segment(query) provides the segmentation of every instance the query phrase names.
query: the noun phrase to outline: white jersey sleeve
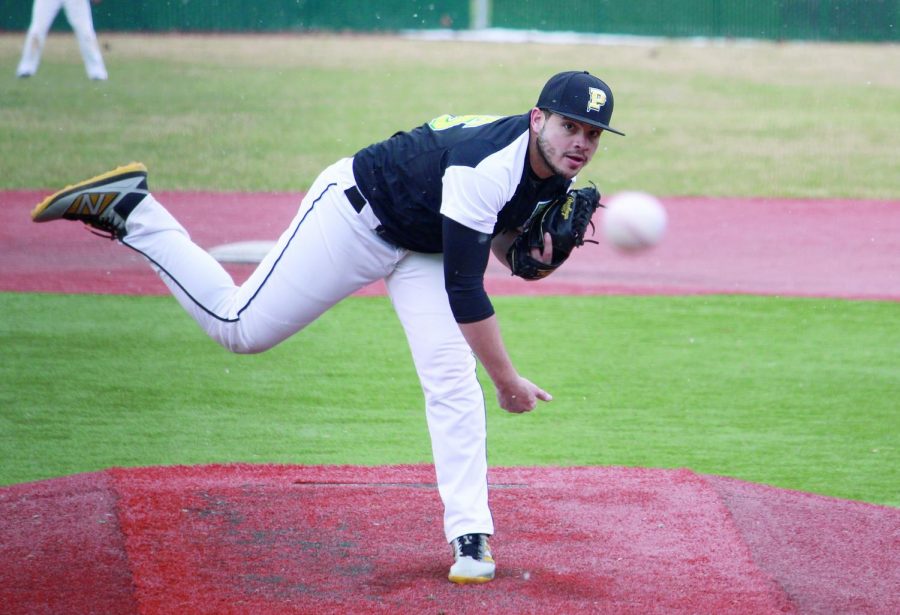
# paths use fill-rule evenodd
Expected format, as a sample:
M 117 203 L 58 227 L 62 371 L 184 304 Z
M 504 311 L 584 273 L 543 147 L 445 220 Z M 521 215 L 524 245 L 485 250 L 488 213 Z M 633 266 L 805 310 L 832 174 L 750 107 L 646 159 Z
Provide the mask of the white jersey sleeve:
M 508 145 L 483 159 L 475 166 L 449 165 L 444 172 L 442 189 L 441 214 L 463 225 L 483 233 L 492 234 L 497 220 L 498 214 L 505 204 L 511 200 L 522 179 L 528 146 L 528 133 L 526 132 Z

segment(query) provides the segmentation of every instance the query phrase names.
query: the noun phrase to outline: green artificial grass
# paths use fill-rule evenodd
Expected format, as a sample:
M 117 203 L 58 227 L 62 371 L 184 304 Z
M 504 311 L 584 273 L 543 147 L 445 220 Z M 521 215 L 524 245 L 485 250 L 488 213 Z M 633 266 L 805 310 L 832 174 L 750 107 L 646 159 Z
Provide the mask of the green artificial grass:
M 900 437 L 894 428 L 900 387 L 900 331 L 895 326 L 900 310 L 897 303 L 717 296 L 683 298 L 651 297 L 494 298 L 509 349 L 522 373 L 554 394 L 555 399 L 529 415 L 511 415 L 499 409 L 487 379 L 490 462 L 494 465 L 618 465 L 690 469 L 805 491 L 898 506 L 897 469 L 900 465 Z M 402 331 L 386 298 L 351 298 L 281 346 L 260 355 L 233 356 L 207 339 L 171 299 L 155 297 L 69 296 L 0 293 L 0 378 L 4 384 L 0 398 L 0 483 L 9 484 L 110 467 L 247 461 L 310 464 L 385 464 L 431 462 L 422 399 Z

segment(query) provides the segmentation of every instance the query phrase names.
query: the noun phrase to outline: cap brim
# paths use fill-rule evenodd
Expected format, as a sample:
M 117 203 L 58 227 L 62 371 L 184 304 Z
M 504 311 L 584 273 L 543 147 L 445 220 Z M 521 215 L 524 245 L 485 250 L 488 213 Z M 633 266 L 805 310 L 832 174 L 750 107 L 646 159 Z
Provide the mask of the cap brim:
M 590 118 L 582 116 L 554 111 L 550 109 L 553 112 L 572 119 L 595 126 L 622 136 L 626 136 L 625 133 Z

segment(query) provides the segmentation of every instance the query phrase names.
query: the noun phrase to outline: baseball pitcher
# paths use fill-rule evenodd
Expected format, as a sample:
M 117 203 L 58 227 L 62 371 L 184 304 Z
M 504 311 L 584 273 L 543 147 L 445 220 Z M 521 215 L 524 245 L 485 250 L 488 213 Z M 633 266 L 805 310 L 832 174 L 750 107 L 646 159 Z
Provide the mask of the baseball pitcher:
M 261 353 L 296 333 L 342 299 L 382 278 L 405 331 L 422 388 L 439 492 L 444 506 L 444 531 L 454 555 L 448 578 L 455 583 L 480 583 L 494 579 L 495 565 L 487 540 L 495 532 L 488 499 L 484 395 L 475 374 L 478 359 L 494 384 L 499 405 L 511 413 L 529 412 L 552 396 L 518 372 L 505 348 L 490 299 L 484 289 L 484 272 L 492 252 L 518 276 L 538 281 L 560 266 L 573 248 L 581 245 L 600 197 L 594 188 L 571 190 L 577 173 L 591 161 L 603 131 L 623 134 L 609 126 L 614 100 L 608 84 L 586 72 L 572 71 L 550 77 L 530 112 L 512 116 L 446 115 L 368 147 L 324 169 L 303 199 L 295 218 L 249 279 L 238 287 L 217 261 L 191 241 L 186 230 L 149 191 L 145 165 L 133 163 L 64 189 L 44 199 L 31 214 L 36 223 L 63 218 L 82 221 L 145 256 L 179 302 L 210 337 L 234 353 Z

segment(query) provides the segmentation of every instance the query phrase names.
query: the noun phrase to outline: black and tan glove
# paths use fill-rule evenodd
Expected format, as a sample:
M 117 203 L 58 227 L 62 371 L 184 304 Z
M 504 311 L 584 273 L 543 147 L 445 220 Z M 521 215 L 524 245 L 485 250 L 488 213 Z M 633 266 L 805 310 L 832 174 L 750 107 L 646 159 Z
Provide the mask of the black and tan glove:
M 601 207 L 600 194 L 594 185 L 571 191 L 547 203 L 529 219 L 508 250 L 506 258 L 513 274 L 528 280 L 538 280 L 550 275 L 567 259 L 574 248 L 579 247 L 587 241 L 584 237 L 588 226 L 593 228 L 592 217 L 597 208 Z M 549 264 L 536 259 L 532 255 L 532 251 L 537 248 L 542 255 L 545 248 L 545 234 L 549 234 L 552 241 L 552 260 Z

